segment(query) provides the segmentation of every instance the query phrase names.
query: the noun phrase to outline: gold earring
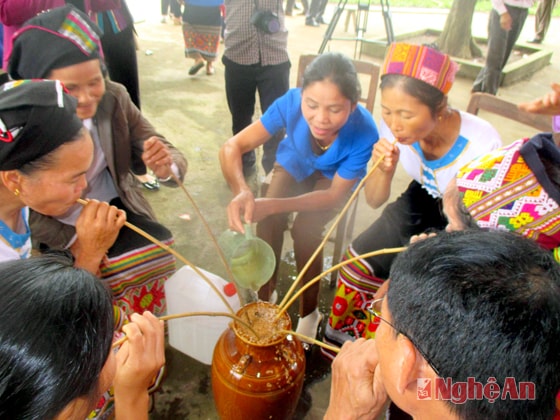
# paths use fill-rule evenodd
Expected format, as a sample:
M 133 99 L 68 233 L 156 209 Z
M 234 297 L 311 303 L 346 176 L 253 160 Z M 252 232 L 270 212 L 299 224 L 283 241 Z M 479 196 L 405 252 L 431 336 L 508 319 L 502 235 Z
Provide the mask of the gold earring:
M 19 196 L 20 192 L 19 189 L 16 188 L 14 191 L 14 194 L 16 197 Z

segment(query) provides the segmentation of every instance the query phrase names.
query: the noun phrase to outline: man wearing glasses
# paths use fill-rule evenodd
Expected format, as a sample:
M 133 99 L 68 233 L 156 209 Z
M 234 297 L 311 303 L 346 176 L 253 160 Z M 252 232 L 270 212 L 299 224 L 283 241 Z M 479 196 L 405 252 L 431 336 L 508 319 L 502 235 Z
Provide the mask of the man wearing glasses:
M 382 413 L 389 399 L 414 418 L 474 419 L 478 418 L 537 419 L 551 419 L 555 409 L 555 396 L 560 386 L 560 267 L 551 254 L 530 240 L 509 232 L 474 230 L 462 232 L 443 233 L 412 245 L 397 257 L 391 269 L 390 281 L 386 294 L 372 303 L 370 310 L 380 321 L 375 340 L 360 339 L 345 344 L 333 364 L 330 403 L 325 420 L 375 418 Z

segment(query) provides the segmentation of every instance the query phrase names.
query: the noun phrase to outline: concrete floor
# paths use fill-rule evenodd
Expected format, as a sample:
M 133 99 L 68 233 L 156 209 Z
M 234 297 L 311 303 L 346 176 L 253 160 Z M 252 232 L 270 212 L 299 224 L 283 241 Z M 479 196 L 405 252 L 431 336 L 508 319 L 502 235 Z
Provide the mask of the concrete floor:
M 203 70 L 195 77 L 188 76 L 187 71 L 193 62 L 184 58 L 181 28 L 170 23 L 160 24 L 159 1 L 127 0 L 136 19 L 139 45 L 138 53 L 143 112 L 159 131 L 182 150 L 189 161 L 189 172 L 184 183 L 216 236 L 227 228 L 225 209 L 231 195 L 221 175 L 217 155 L 219 147 L 231 134 L 231 124 L 224 93 L 223 65 L 217 60 L 215 76 L 207 76 Z M 156 404 L 150 419 L 218 419 L 212 400 L 209 367 L 169 347 L 167 353 L 168 376 L 155 400 Z M 226 277 L 209 236 L 187 197 L 180 189 L 163 189 L 157 192 L 146 192 L 161 221 L 172 230 L 176 239 L 176 249 L 191 262 L 207 270 Z M 327 406 L 330 387 L 330 368 L 315 349 L 308 359 L 305 385 L 296 418 L 310 420 L 321 419 Z M 516 103 L 537 97 L 547 92 L 551 82 L 560 80 L 560 44 L 559 19 L 552 22 L 544 47 L 554 50 L 552 64 L 533 75 L 530 79 L 500 90 L 498 95 Z M 289 51 L 292 64 L 292 82 L 294 86 L 299 54 L 318 52 L 326 27 L 314 28 L 305 26 L 303 16 L 286 17 L 286 23 L 290 32 Z M 400 33 L 427 28 L 443 29 L 446 16 L 445 11 L 434 9 L 427 11 L 392 9 L 392 17 L 395 33 Z M 507 143 L 533 133 L 522 126 L 488 116 Z M 465 110 L 473 81 L 459 78 L 449 95 L 452 106 Z M 295 276 L 293 259 L 290 254 L 290 242 L 286 240 L 286 255 L 282 262 L 282 277 L 279 289 L 281 298 Z M 374 39 L 384 36 L 383 21 L 380 10 L 373 8 L 369 15 L 369 23 L 366 38 Z M 379 215 L 364 204 L 365 200 L 360 199 L 355 234 L 361 231 Z M 327 50 L 341 51 L 353 57 L 355 41 L 332 41 L 328 42 Z M 324 280 L 321 291 L 320 311 L 328 315 L 333 291 Z M 473 29 L 474 35 L 486 36 L 486 14 L 475 14 Z M 410 180 L 402 171 L 397 173 L 393 188 L 393 196 L 399 194 Z M 520 41 L 533 38 L 533 17 L 528 17 Z M 353 36 L 345 33 L 342 18 L 334 33 L 335 37 Z M 378 97 L 373 117 L 379 121 Z M 178 217 L 186 213 L 192 218 L 189 222 Z M 377 59 L 361 56 L 362 59 L 380 63 Z M 327 244 L 327 255 L 333 245 Z

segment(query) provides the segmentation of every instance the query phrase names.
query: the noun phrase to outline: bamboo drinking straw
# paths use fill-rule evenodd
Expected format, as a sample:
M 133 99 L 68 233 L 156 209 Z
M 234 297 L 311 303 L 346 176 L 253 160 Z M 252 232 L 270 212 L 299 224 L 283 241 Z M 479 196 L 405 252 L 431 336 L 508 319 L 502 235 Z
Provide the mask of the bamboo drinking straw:
M 324 236 L 322 241 L 300 272 L 290 288 L 289 289 L 284 298 L 279 305 L 281 308 L 285 306 L 286 302 L 294 291 L 307 271 L 311 263 L 323 248 L 332 233 L 356 197 L 367 179 L 377 168 L 386 156 L 381 156 L 375 163 L 360 182 L 348 200 L 348 201 L 341 211 L 335 219 L 332 225 Z M 392 143 L 393 146 L 397 141 L 396 139 Z
M 218 296 L 226 306 L 232 314 L 234 312 L 233 309 L 222 294 L 219 291 L 216 287 L 197 267 L 176 251 L 167 245 L 143 230 L 128 222 L 125 222 L 125 226 L 152 242 L 173 255 L 178 259 L 193 269 L 211 288 Z M 77 202 L 85 206 L 88 202 L 82 199 L 78 199 Z

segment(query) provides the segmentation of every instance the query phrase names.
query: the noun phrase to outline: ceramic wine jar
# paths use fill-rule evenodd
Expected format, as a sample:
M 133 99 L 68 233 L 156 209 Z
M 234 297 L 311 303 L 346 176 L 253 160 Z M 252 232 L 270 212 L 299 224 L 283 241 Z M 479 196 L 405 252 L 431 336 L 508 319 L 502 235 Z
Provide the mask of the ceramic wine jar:
M 214 351 L 212 363 L 212 385 L 215 403 L 218 413 L 223 420 L 270 419 L 292 419 L 301 393 L 305 370 L 305 354 L 300 341 L 293 336 L 278 332 L 279 329 L 291 330 L 290 316 L 285 312 L 279 320 L 275 322 L 278 306 L 265 302 L 253 302 L 241 308 L 236 315 L 251 324 L 260 338 L 258 338 L 239 322 L 234 321 L 219 339 Z

